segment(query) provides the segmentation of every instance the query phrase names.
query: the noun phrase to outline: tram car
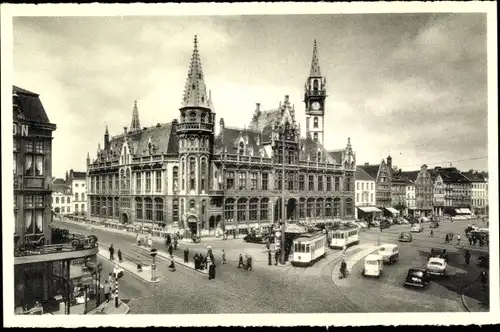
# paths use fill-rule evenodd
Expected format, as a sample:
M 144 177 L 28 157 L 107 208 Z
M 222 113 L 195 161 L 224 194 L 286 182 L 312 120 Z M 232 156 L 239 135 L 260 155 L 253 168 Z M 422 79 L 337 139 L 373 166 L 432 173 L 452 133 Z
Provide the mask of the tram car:
M 330 243 L 331 248 L 341 249 L 345 246 L 347 247 L 352 245 L 359 244 L 359 228 L 356 226 L 344 226 L 337 229 L 332 230 L 329 235 Z
M 313 265 L 316 261 L 325 256 L 327 243 L 327 238 L 326 234 L 318 233 L 312 234 L 304 234 L 297 238 L 293 242 L 293 257 L 291 263 L 294 266 L 308 266 Z

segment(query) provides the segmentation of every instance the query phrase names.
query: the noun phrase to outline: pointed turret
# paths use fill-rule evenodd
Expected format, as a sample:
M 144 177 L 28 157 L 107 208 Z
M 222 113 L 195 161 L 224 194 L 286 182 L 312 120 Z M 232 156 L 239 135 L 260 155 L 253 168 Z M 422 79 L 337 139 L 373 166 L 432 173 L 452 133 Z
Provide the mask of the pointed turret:
M 182 107 L 199 107 L 210 108 L 209 101 L 202 68 L 201 61 L 198 49 L 198 43 L 197 36 L 195 36 L 194 41 L 194 47 L 184 91 Z
M 321 77 L 321 73 L 320 68 L 317 51 L 317 43 L 315 38 L 314 43 L 312 60 L 311 64 L 310 77 Z
M 89 152 L 87 152 L 87 155 L 86 162 L 88 166 L 90 163 L 90 157 Z
M 134 106 L 133 111 L 131 125 L 130 130 L 131 132 L 138 131 L 139 131 L 141 127 L 140 126 L 139 116 L 137 104 L 137 100 L 134 101 Z
M 104 137 L 104 149 L 107 150 L 109 149 L 109 134 L 108 127 L 106 124 L 106 127 Z

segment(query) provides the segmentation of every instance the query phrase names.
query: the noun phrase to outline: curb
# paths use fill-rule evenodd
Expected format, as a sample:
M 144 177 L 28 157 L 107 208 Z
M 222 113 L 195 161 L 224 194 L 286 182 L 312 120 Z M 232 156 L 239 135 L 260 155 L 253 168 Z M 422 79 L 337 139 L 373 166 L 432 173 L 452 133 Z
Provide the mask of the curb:
M 131 310 L 130 306 L 123 302 L 123 301 L 121 302 L 120 303 L 120 307 L 122 304 L 125 308 L 126 306 L 125 312 L 120 315 L 127 315 L 130 311 Z M 96 307 L 98 308 L 95 308 L 86 314 L 87 315 L 94 315 L 98 314 L 98 309 L 99 311 L 100 307 Z
M 466 312 L 471 312 L 471 311 L 466 302 L 465 297 L 462 293 L 461 295 L 461 300 L 463 307 L 468 311 Z
M 352 263 L 351 271 L 353 270 L 355 265 L 356 265 L 361 261 L 367 256 L 379 250 L 377 249 L 373 249 L 375 250 L 371 251 L 365 255 L 363 256 L 353 264 Z M 332 272 L 332 280 L 334 284 L 336 284 L 335 277 L 334 279 L 333 275 L 335 272 L 336 268 L 339 264 L 340 260 L 342 257 L 338 257 L 337 259 L 336 257 L 337 262 L 334 264 Z M 362 248 L 360 251 L 363 250 Z

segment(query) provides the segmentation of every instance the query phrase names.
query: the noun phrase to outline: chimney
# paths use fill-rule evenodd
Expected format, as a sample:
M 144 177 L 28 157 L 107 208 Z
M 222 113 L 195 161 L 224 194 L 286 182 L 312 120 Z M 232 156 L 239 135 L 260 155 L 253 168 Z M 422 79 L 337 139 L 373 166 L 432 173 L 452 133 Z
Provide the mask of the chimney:
M 387 158 L 387 165 L 390 170 L 392 170 L 392 157 L 389 155 Z
M 261 110 L 260 107 L 261 104 L 260 103 L 256 103 L 256 110 L 257 114 L 259 114 Z
M 124 134 L 127 134 L 127 129 L 128 129 L 125 125 L 124 130 Z
M 369 164 L 370 163 L 366 162 L 365 161 L 364 166 L 369 166 Z

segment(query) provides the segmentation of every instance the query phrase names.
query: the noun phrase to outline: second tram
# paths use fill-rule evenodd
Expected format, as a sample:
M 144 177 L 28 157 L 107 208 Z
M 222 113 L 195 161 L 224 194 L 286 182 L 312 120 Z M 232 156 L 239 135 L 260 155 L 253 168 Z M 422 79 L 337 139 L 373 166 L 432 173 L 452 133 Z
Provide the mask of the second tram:
M 330 248 L 338 248 L 342 249 L 345 245 L 347 247 L 351 245 L 358 244 L 359 242 L 359 228 L 355 226 L 345 226 L 330 231 Z
M 327 238 L 326 234 L 317 233 L 313 234 L 304 234 L 297 238 L 293 242 L 293 257 L 291 263 L 294 266 L 307 266 L 312 265 L 326 254 Z

